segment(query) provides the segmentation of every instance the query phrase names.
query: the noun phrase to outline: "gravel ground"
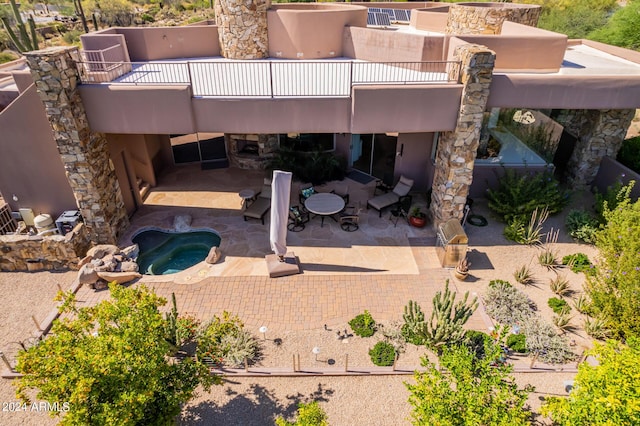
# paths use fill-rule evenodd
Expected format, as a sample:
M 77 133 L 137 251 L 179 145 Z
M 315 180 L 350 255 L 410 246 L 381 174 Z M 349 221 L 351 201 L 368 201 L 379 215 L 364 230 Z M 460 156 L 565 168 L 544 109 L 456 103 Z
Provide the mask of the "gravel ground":
M 270 424 L 275 415 L 292 416 L 298 402 L 317 399 L 326 411 L 332 425 L 393 425 L 410 424 L 410 408 L 407 403 L 408 393 L 403 383 L 411 380 L 412 375 L 402 376 L 337 377 L 279 377 L 263 378 L 231 377 L 221 386 L 217 386 L 207 393 L 202 393 L 185 408 L 180 424 L 259 425 Z M 513 271 L 523 264 L 530 265 L 536 282 L 528 286 L 516 285 L 531 297 L 544 317 L 551 321 L 551 311 L 546 301 L 553 296 L 547 282 L 558 273 L 567 276 L 577 296 L 585 277 L 565 269 L 549 270 L 537 264 L 538 248 L 515 245 L 506 241 L 502 235 L 502 225 L 491 218 L 482 199 L 474 204 L 474 213 L 485 215 L 489 220 L 489 227 L 466 226 L 470 241 L 471 277 L 464 283 L 455 283 L 460 291 L 468 290 L 482 296 L 491 279 L 506 279 L 514 284 Z M 0 285 L 6 306 L 0 313 L 0 349 L 11 358 L 17 349 L 15 341 L 27 339 L 34 330 L 31 314 L 42 321 L 55 306 L 52 299 L 57 291 L 56 283 L 67 289 L 75 277 L 75 272 L 57 273 L 0 273 Z M 300 353 L 301 367 L 323 366 L 330 359 L 334 359 L 336 368 L 344 365 L 344 355 L 349 353 L 349 366 L 370 366 L 368 351 L 380 337 L 365 339 L 354 337 L 342 340 L 336 338 L 336 331 L 348 328 L 346 323 L 330 330 L 319 329 L 273 335 L 267 333 L 264 343 L 264 356 L 258 366 L 290 368 L 293 354 Z M 575 374 L 562 372 L 546 373 L 521 373 L 514 375 L 519 385 L 532 384 L 537 390 L 529 397 L 529 404 L 535 411 L 541 405 L 540 397 L 549 394 L 564 395 L 563 381 L 571 379 Z M 4 412 L 0 413 L 0 425 L 55 424 L 45 413 Z M 561 257 L 569 253 L 584 252 L 593 260 L 596 253 L 594 247 L 573 243 L 562 231 L 558 243 L 551 248 Z M 425 351 L 410 345 L 398 361 L 398 369 L 415 369 Z M 591 343 L 581 330 L 581 318 L 577 314 L 572 321 L 578 329 L 567 336 L 576 342 L 576 354 Z M 16 401 L 10 380 L 0 379 L 0 398 L 4 402 Z M 564 215 L 548 219 L 545 229 L 563 229 Z M 309 349 L 315 346 L 322 347 L 317 362 Z M 282 339 L 282 346 L 273 345 L 274 338 Z M 574 205 L 586 204 L 591 201 L 575 200 Z

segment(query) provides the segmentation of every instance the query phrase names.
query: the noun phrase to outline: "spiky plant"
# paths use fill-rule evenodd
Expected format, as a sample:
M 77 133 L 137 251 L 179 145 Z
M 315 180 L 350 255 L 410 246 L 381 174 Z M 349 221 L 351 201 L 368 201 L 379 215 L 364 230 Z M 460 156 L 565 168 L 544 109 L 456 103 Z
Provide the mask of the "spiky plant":
M 584 321 L 583 326 L 586 333 L 590 336 L 597 339 L 603 339 L 607 338 L 610 334 L 609 330 L 608 330 L 604 321 L 598 318 L 587 317 Z
M 569 310 L 563 310 L 558 314 L 553 316 L 552 321 L 557 328 L 563 332 L 565 332 L 573 328 L 570 322 L 572 318 L 569 314 Z
M 583 293 L 582 292 L 574 302 L 574 306 L 578 312 L 582 313 L 586 313 L 589 307 L 590 301 L 586 294 Z
M 563 297 L 571 293 L 569 282 L 566 276 L 557 274 L 555 278 L 550 279 L 550 288 L 553 293 L 561 297 Z
M 404 308 L 404 313 L 403 315 L 404 323 L 402 327 L 402 333 L 406 341 L 413 344 L 420 345 L 424 343 L 424 340 L 421 334 L 422 329 L 424 328 L 425 322 L 424 314 L 417 302 L 410 300 L 408 304 Z
M 33 17 L 30 16 L 27 21 L 29 26 L 29 32 L 23 21 L 17 4 L 15 0 L 10 0 L 11 10 L 12 10 L 18 33 L 14 32 L 8 17 L 4 16 L 0 17 L 0 18 L 7 33 L 18 51 L 23 52 L 38 50 L 38 42 L 35 24 Z
M 547 233 L 545 238 L 546 240 L 543 246 L 543 251 L 538 255 L 539 264 L 549 269 L 555 269 L 558 265 L 557 257 L 557 253 L 553 250 L 553 246 L 557 241 L 559 235 L 559 231 L 554 231 L 553 229 L 548 233 Z
M 521 284 L 526 285 L 533 283 L 533 275 L 530 269 L 527 265 L 523 265 L 515 271 L 513 275 L 516 281 Z
M 549 215 L 548 207 L 544 207 L 539 212 L 537 207 L 532 213 L 530 220 L 528 225 L 523 227 L 521 233 L 521 239 L 520 243 L 528 245 L 535 245 L 541 243 L 541 234 L 544 222 L 546 221 Z
M 433 299 L 433 311 L 429 321 L 425 323 L 420 333 L 424 338 L 426 345 L 438 351 L 445 345 L 451 343 L 459 342 L 463 340 L 465 332 L 463 326 L 478 307 L 477 296 L 469 303 L 467 303 L 469 294 L 467 291 L 461 300 L 455 303 L 457 294 L 449 290 L 449 280 L 446 280 L 444 293 L 439 291 L 436 294 Z
M 259 354 L 260 350 L 259 344 L 255 337 L 248 331 L 243 329 L 234 334 L 227 334 L 222 337 L 220 344 L 225 354 L 225 362 L 234 367 L 239 367 L 244 364 L 245 358 L 250 364 L 256 359 Z

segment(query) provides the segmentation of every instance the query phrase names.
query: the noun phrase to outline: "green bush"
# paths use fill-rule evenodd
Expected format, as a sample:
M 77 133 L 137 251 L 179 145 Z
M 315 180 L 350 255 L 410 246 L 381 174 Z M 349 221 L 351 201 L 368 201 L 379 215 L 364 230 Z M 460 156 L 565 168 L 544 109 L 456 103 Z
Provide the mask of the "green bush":
M 287 147 L 281 146 L 272 160 L 269 165 L 269 169 L 274 170 L 276 169 L 293 172 L 294 177 L 304 182 L 310 182 L 315 185 L 319 185 L 331 180 L 342 180 L 346 174 L 346 159 L 331 152 L 319 150 L 308 152 L 304 152 Z
M 582 210 L 573 210 L 568 213 L 565 222 L 566 228 L 571 236 L 576 239 L 591 244 L 595 243 L 595 236 L 599 226 L 599 222 L 597 218 L 589 212 Z
M 571 309 L 567 302 L 565 300 L 554 297 L 553 297 L 548 300 L 548 306 L 555 312 L 553 313 L 559 314 L 563 312 L 569 312 Z
M 207 324 L 201 329 L 196 338 L 197 344 L 197 354 L 200 359 L 208 358 L 215 363 L 225 363 L 234 367 L 237 367 L 243 364 L 246 358 L 249 363 L 254 362 L 259 355 L 260 351 L 258 342 L 252 334 L 244 329 L 244 325 L 240 319 L 236 316 L 224 311 L 221 317 L 216 316 Z
M 577 253 L 569 255 L 563 257 L 562 262 L 563 265 L 568 265 L 572 271 L 576 273 L 583 272 L 586 274 L 590 274 L 595 271 L 595 270 L 587 255 L 583 253 Z
M 376 323 L 369 312 L 370 311 L 365 310 L 364 313 L 358 315 L 349 322 L 350 327 L 351 327 L 355 334 L 361 337 L 371 337 L 375 333 L 376 329 Z
M 534 313 L 535 305 L 528 297 L 525 293 L 510 285 L 508 282 L 496 280 L 497 281 L 493 286 L 489 286 L 483 299 L 486 311 L 489 316 L 501 324 L 508 325 L 519 324 Z
M 524 224 L 528 223 L 534 210 L 547 208 L 549 214 L 557 213 L 568 203 L 569 193 L 561 188 L 551 171 L 533 173 L 529 172 L 522 173 L 512 169 L 504 169 L 504 175 L 499 178 L 499 184 L 497 188 L 487 190 L 488 206 L 495 213 L 507 224 L 517 217 Z
M 369 354 L 372 361 L 375 365 L 380 366 L 391 366 L 394 364 L 396 351 L 393 345 L 387 342 L 383 341 L 379 341 L 373 348 L 369 350 Z
M 628 187 L 623 185 L 621 182 L 617 182 L 613 185 L 608 187 L 605 193 L 596 192 L 595 196 L 596 204 L 596 210 L 600 223 L 604 224 L 606 223 L 606 219 L 604 215 L 605 211 L 605 207 L 610 211 L 614 211 L 618 205 L 628 197 L 628 195 L 635 184 L 635 181 L 631 181 Z M 629 187 L 629 193 L 625 192 Z
M 466 330 L 464 339 L 463 343 L 475 354 L 478 359 L 484 359 L 486 352 L 486 346 L 494 343 L 492 337 L 485 333 L 480 331 L 472 330 Z
M 517 353 L 527 353 L 526 344 L 526 338 L 524 334 L 510 334 L 507 338 L 506 345 L 513 351 Z
M 328 422 L 326 414 L 317 401 L 313 401 L 307 404 L 303 403 L 298 404 L 297 416 L 298 416 L 295 422 L 288 422 L 280 416 L 276 418 L 275 422 L 276 426 L 328 426 Z
M 4 51 L 0 52 L 0 64 L 13 61 L 19 58 L 19 56 L 13 52 L 11 51 Z
M 488 285 L 490 288 L 494 288 L 498 286 L 500 286 L 503 288 L 508 288 L 513 286 L 508 282 L 508 281 L 496 279 L 497 280 L 491 280 Z

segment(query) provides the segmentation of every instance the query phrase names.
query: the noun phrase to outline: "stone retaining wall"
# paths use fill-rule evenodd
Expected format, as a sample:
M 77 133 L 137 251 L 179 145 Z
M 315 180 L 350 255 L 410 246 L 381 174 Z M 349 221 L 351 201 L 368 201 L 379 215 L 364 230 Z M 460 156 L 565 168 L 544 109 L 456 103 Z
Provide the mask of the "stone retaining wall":
M 87 228 L 84 224 L 80 223 L 70 232 L 63 236 L 58 235 L 50 236 L 6 235 L 0 236 L 0 271 L 9 272 L 21 271 L 56 270 L 78 269 L 78 261 L 83 257 L 91 245 Z

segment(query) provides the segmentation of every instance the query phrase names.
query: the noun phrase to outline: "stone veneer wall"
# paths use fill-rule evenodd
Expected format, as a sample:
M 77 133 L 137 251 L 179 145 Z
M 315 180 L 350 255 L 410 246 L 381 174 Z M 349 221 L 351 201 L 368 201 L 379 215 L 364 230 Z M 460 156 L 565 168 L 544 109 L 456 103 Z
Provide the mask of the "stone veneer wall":
M 273 156 L 279 147 L 278 134 L 225 134 L 225 142 L 230 163 L 233 167 L 237 167 L 242 169 L 257 170 L 265 170 L 268 162 Z M 258 152 L 256 155 L 239 152 L 240 145 L 245 141 L 255 142 L 258 146 Z
M 591 184 L 598 172 L 602 160 L 606 155 L 615 159 L 626 135 L 629 126 L 635 114 L 635 110 L 629 109 L 627 110 L 593 110 L 589 112 L 588 128 L 581 129 L 571 157 L 567 165 L 567 176 L 573 186 L 585 186 Z
M 83 104 L 77 86 L 80 81 L 77 65 L 79 54 L 77 47 L 56 47 L 25 53 L 39 95 L 44 105 L 46 114 L 71 187 L 89 233 L 90 239 L 97 243 L 116 243 L 120 233 L 125 230 L 129 223 L 120 188 L 109 153 L 106 139 L 104 134 L 91 131 Z
M 522 7 L 518 7 L 509 5 L 509 3 L 503 3 L 507 12 L 507 20 L 513 22 L 534 27 L 537 27 L 541 11 L 541 7 L 536 5 L 522 5 Z
M 6 235 L 0 236 L 0 271 L 9 272 L 20 271 L 55 270 L 78 269 L 78 262 L 85 255 L 91 244 L 89 238 L 87 227 L 81 223 L 63 237 L 58 235 L 52 236 Z
M 445 32 L 447 34 L 455 34 L 459 35 L 466 34 L 501 34 L 502 25 L 508 14 L 508 10 L 503 8 L 473 6 L 469 5 L 451 4 L 449 8 Z
M 435 227 L 452 218 L 461 218 L 473 177 L 473 169 L 479 143 L 480 131 L 488 97 L 495 60 L 495 53 L 483 46 L 470 44 L 465 44 L 457 47 L 454 53 L 454 60 L 461 60 L 459 79 L 464 86 L 456 127 L 453 131 L 443 132 L 440 136 L 436 156 L 436 167 L 433 181 L 432 200 L 430 208 Z
M 225 58 L 242 60 L 259 59 L 268 57 L 267 9 L 271 6 L 270 0 L 216 0 L 215 9 L 216 23 L 218 27 L 221 53 Z

